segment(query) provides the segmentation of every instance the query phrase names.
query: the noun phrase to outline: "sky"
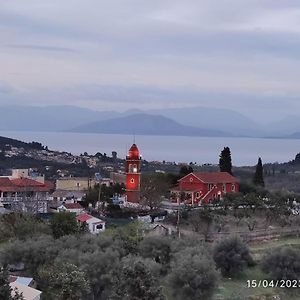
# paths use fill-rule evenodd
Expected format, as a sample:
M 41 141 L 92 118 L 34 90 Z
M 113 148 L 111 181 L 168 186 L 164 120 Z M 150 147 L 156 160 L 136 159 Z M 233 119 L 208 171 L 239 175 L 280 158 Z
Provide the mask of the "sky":
M 0 105 L 73 105 L 100 110 L 148 109 L 173 107 L 202 106 L 233 109 L 256 119 L 277 119 L 290 114 L 297 115 L 300 108 L 300 1 L 281 0 L 191 0 L 187 1 L 169 0 L 19 0 L 0 0 Z

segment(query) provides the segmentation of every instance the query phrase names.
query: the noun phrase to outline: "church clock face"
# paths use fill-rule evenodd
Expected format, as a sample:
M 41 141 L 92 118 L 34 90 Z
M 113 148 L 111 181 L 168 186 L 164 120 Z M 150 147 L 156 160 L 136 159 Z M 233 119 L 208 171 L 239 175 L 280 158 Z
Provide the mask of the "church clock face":
M 130 181 L 133 185 L 135 181 L 134 182 L 134 178 L 130 178 L 132 179 Z

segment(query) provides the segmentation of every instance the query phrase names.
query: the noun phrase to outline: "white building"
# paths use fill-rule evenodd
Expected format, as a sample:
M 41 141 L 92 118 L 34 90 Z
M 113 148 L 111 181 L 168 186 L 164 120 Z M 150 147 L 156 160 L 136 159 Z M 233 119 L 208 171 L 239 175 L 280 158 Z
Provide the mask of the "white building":
M 22 293 L 24 300 L 40 300 L 42 292 L 38 290 L 28 286 L 21 284 L 17 282 L 13 282 L 9 284 L 12 289 L 12 294 L 14 297 L 15 293 L 15 289 L 17 289 L 18 293 Z
M 87 214 L 82 214 L 76 217 L 76 218 L 78 222 L 82 224 L 85 223 L 88 225 L 88 228 L 91 234 L 96 234 L 105 230 L 105 225 L 106 225 L 105 221 Z
M 84 212 L 84 208 L 78 203 L 65 203 L 63 204 L 56 209 L 60 212 L 65 212 L 76 213 L 76 215 L 79 215 L 83 213 Z

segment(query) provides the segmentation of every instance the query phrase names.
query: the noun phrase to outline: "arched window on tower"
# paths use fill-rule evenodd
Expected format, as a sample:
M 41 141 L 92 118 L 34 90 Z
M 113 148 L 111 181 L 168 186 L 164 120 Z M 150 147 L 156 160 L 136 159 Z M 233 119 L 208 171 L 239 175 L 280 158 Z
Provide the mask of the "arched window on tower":
M 129 173 L 137 173 L 137 165 L 135 164 L 129 164 Z

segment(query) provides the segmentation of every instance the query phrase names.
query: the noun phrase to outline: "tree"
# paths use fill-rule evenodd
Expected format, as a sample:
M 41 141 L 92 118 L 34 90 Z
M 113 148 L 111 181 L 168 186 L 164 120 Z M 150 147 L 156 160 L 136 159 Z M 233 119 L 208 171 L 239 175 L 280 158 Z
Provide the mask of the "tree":
M 241 272 L 242 272 L 245 267 L 253 264 L 253 260 L 249 252 L 249 249 L 245 243 L 238 237 L 233 236 L 222 240 L 215 247 L 213 253 L 213 257 L 217 267 L 221 272 L 223 276 L 237 276 Z
M 89 283 L 86 277 L 86 274 L 82 271 L 75 265 L 67 263 L 62 264 L 56 264 L 52 266 L 45 266 L 40 269 L 38 273 L 39 280 L 39 284 L 42 288 L 46 295 L 54 299 L 63 300 L 79 300 L 84 298 L 90 292 L 90 288 Z
M 215 269 L 213 261 L 204 250 L 198 247 L 188 247 L 190 248 L 185 248 L 177 253 L 171 265 L 172 267 L 168 277 L 168 282 L 171 289 L 171 292 L 174 299 L 179 300 L 183 299 L 188 300 L 200 299 L 205 300 L 211 299 L 213 293 L 216 287 L 218 275 Z
M 272 250 L 272 252 L 267 253 L 262 259 L 261 266 L 264 272 L 272 274 L 272 278 L 279 280 L 283 279 L 284 280 L 298 280 L 300 276 L 300 263 L 299 265 L 300 257 L 300 250 L 289 247 L 280 247 Z
M 17 289 L 13 290 L 10 286 L 9 282 L 9 278 L 8 271 L 4 268 L 0 268 L 0 299 L 7 300 L 24 300 L 22 293 L 19 293 Z
M 140 255 L 146 258 L 151 258 L 156 262 L 164 265 L 169 264 L 171 255 L 171 240 L 166 237 L 155 236 L 151 236 L 143 239 L 140 244 Z
M 261 158 L 259 156 L 258 162 L 256 168 L 255 174 L 253 180 L 254 185 L 264 187 L 265 185 L 263 175 L 263 167 Z
M 180 177 L 183 177 L 193 172 L 193 168 L 190 166 L 182 166 L 180 169 L 179 173 Z
M 54 215 L 51 221 L 51 227 L 53 235 L 56 238 L 60 238 L 61 236 L 73 234 L 78 233 L 79 229 L 76 218 L 75 214 L 67 212 L 61 212 Z
M 232 165 L 231 152 L 229 147 L 224 147 L 224 148 L 221 152 L 220 156 L 219 157 L 219 167 L 221 172 L 227 172 L 232 175 Z
M 214 212 L 211 208 L 206 205 L 205 205 L 200 209 L 198 209 L 191 212 L 188 219 L 189 223 L 193 226 L 195 232 L 201 232 L 204 236 L 205 240 L 207 240 L 208 236 L 210 230 L 214 220 Z
M 141 179 L 141 203 L 146 206 L 147 206 L 152 210 L 158 209 L 160 206 L 162 201 L 162 197 L 166 194 L 168 190 L 169 184 L 167 177 L 163 174 L 152 174 L 148 175 L 143 175 Z
M 109 299 L 114 300 L 161 300 L 165 299 L 162 293 L 161 288 L 158 281 L 153 275 L 146 264 L 144 264 L 143 259 L 133 256 L 129 256 L 122 259 L 120 267 L 114 272 L 113 277 L 113 283 L 112 294 Z

